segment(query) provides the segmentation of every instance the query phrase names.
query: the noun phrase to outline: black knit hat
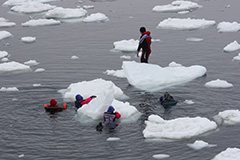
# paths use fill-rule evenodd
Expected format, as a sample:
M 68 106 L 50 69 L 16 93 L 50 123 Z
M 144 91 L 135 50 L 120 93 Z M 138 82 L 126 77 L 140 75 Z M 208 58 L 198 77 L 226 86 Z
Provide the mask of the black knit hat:
M 141 27 L 140 30 L 141 34 L 142 33 L 146 32 L 146 28 L 145 27 Z

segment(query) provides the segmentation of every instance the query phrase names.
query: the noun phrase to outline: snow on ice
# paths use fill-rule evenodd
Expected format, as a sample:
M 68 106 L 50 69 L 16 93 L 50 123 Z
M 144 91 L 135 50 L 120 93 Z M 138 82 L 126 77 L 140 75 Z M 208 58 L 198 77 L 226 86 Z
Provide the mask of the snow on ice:
M 26 65 L 31 66 L 35 66 L 39 64 L 40 63 L 35 60 L 30 60 L 23 63 Z
M 233 57 L 233 61 L 234 60 L 240 61 L 240 54 L 239 52 L 238 56 Z
M 0 51 L 0 59 L 8 56 L 8 52 L 4 51 Z
M 170 155 L 164 154 L 158 154 L 151 156 L 156 159 L 162 159 L 170 157 Z
M 204 87 L 205 85 L 205 87 L 218 88 L 229 88 L 234 86 L 230 83 L 224 80 L 216 79 L 218 80 L 213 80 L 209 82 L 205 83 Z
M 70 101 L 74 102 L 75 100 L 75 96 L 78 94 L 82 95 L 85 99 L 93 95 L 96 95 L 97 97 L 87 104 L 78 109 L 78 118 L 82 119 L 82 120 L 86 119 L 86 117 L 91 120 L 97 120 L 102 118 L 103 114 L 111 104 L 122 116 L 121 117 L 121 121 L 128 121 L 135 120 L 139 117 L 140 113 L 134 106 L 132 106 L 127 102 L 122 102 L 115 99 L 126 99 L 126 96 L 120 88 L 116 86 L 113 82 L 104 80 L 102 79 L 97 79 L 90 81 L 86 81 L 75 83 L 70 84 L 66 90 L 62 92 L 64 101 Z
M 19 5 L 23 5 L 29 2 L 29 0 L 8 0 L 2 4 L 4 5 L 2 6 L 12 6 Z M 57 0 L 34 0 L 35 1 L 33 2 L 46 3 L 55 1 L 59 1 Z M 32 1 L 34 1 L 32 0 L 30 0 Z
M 45 4 L 37 2 L 27 2 L 29 3 L 25 3 L 21 5 L 14 6 L 10 9 L 13 11 L 23 13 L 29 14 L 30 13 L 37 13 L 47 11 L 56 7 L 56 6 L 51 5 L 49 4 Z
M 144 137 L 148 139 L 172 140 L 179 140 L 191 138 L 214 130 L 217 128 L 217 124 L 215 122 L 203 117 L 193 117 L 195 118 L 186 117 L 178 118 L 170 120 L 165 120 L 160 117 L 161 116 L 155 115 L 150 115 L 146 121 L 145 122 L 146 126 L 143 132 Z
M 13 36 L 12 35 L 10 32 L 6 31 L 0 31 L 0 40 L 2 40 L 6 38 Z
M 182 30 L 188 30 L 201 29 L 209 27 L 213 25 L 215 25 L 216 22 L 212 20 L 198 19 L 184 18 L 186 19 L 174 18 L 169 18 L 160 22 L 157 27 L 159 29 L 165 29 Z
M 219 112 L 218 115 L 214 116 L 214 118 L 218 123 L 226 125 L 235 125 L 240 123 L 240 111 L 238 110 L 224 110 L 226 111 Z
M 31 68 L 29 66 L 13 61 L 11 62 L 1 63 L 0 66 L 0 72 L 5 72 L 20 71 L 31 71 Z
M 3 92 L 8 91 L 15 91 L 13 92 L 18 91 L 19 91 L 19 89 L 15 87 L 11 87 L 5 88 L 7 87 L 2 87 L 0 90 L 1 91 Z
M 7 27 L 12 27 L 16 25 L 16 23 L 12 22 L 8 22 L 8 20 L 4 18 L 0 17 L 0 28 Z
M 51 19 L 35 19 L 37 20 L 31 19 L 33 20 L 30 20 L 26 22 L 21 24 L 21 25 L 25 27 L 36 26 L 42 26 L 55 25 L 59 25 L 61 22 L 57 20 Z
M 82 8 L 77 8 L 75 9 L 71 8 L 67 8 L 57 7 L 53 9 L 48 11 L 47 13 L 46 11 L 46 17 L 49 18 L 67 19 L 68 18 L 79 18 L 84 17 L 87 13 L 87 11 L 86 10 Z
M 152 10 L 156 12 L 173 12 L 186 11 L 202 7 L 196 3 L 188 1 L 184 1 L 180 0 L 181 1 L 175 1 L 170 4 L 164 5 L 159 5 L 155 6 Z
M 154 64 L 138 63 L 134 61 L 123 61 L 123 65 L 122 66 L 125 76 L 126 76 L 129 83 L 137 88 L 142 90 L 153 91 L 159 90 L 164 88 L 182 84 L 193 80 L 197 78 L 201 77 L 206 74 L 207 70 L 205 67 L 198 65 L 193 65 L 188 67 L 180 66 L 168 67 L 164 67 L 164 68 L 158 65 Z M 141 76 L 144 75 L 146 76 Z
M 104 22 L 109 20 L 109 19 L 105 14 L 99 13 L 94 13 L 86 17 L 83 21 L 84 22 Z
M 238 148 L 228 148 L 224 151 L 223 151 L 215 156 L 212 160 L 239 160 L 240 154 L 240 149 Z
M 236 32 L 240 30 L 240 24 L 236 22 L 231 22 L 233 23 L 229 22 L 220 22 L 217 27 L 219 33 L 220 32 Z
M 27 43 L 32 43 L 36 41 L 36 37 L 32 37 L 28 36 L 27 37 L 23 37 L 22 36 L 21 41 Z
M 232 52 L 236 51 L 240 49 L 240 45 L 236 40 L 232 42 L 226 46 L 225 46 L 223 50 L 226 52 Z
M 192 144 L 187 144 L 187 147 L 188 145 L 191 149 L 192 148 L 196 150 L 199 150 L 206 147 L 216 147 L 217 145 L 212 144 L 208 144 L 208 143 L 201 140 L 197 140 Z
M 130 40 L 125 40 L 117 41 L 113 43 L 114 49 L 117 50 L 124 52 L 136 52 L 138 47 L 139 41 L 140 40 L 128 39 Z

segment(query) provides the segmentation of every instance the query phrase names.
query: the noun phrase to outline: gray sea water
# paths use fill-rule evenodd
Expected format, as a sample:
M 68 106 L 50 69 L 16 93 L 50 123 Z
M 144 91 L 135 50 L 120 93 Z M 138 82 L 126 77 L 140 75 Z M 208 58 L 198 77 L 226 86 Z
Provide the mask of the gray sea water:
M 167 154 L 171 156 L 167 160 L 210 160 L 217 154 L 229 147 L 240 147 L 239 125 L 231 126 L 219 126 L 217 131 L 207 135 L 174 142 L 145 141 L 142 132 L 145 127 L 144 122 L 150 114 L 157 114 L 166 119 L 173 119 L 179 117 L 206 117 L 213 121 L 213 116 L 226 109 L 239 109 L 240 81 L 239 83 L 240 64 L 231 60 L 240 52 L 223 53 L 223 47 L 237 39 L 240 43 L 239 32 L 231 33 L 218 33 L 216 25 L 205 29 L 186 31 L 179 31 L 156 29 L 159 22 L 170 17 L 186 18 L 187 17 L 214 20 L 218 23 L 223 21 L 234 22 L 240 22 L 239 12 L 240 0 L 195 0 L 203 7 L 187 14 L 181 15 L 174 13 L 156 13 L 151 11 L 154 6 L 168 4 L 172 2 L 168 0 L 161 1 L 157 0 L 85 0 L 82 4 L 77 0 L 62 0 L 64 1 L 50 3 L 67 8 L 74 8 L 79 5 L 95 5 L 94 9 L 88 11 L 88 13 L 101 12 L 108 16 L 110 20 L 104 23 L 64 23 L 56 26 L 24 27 L 20 25 L 30 19 L 28 15 L 12 13 L 8 7 L 0 7 L 0 16 L 15 22 L 17 26 L 9 28 L 0 28 L 12 33 L 13 37 L 0 41 L 0 51 L 7 51 L 10 55 L 9 59 L 22 63 L 29 60 L 35 60 L 41 63 L 31 69 L 44 68 L 46 72 L 6 73 L 0 73 L 0 87 L 16 87 L 21 91 L 15 92 L 0 92 L 1 101 L 0 114 L 0 160 L 7 160 L 24 159 L 29 160 L 78 160 L 103 160 L 107 159 L 124 160 L 138 160 L 155 159 L 151 157 L 156 154 Z M 114 132 L 96 132 L 94 124 L 84 125 L 74 119 L 76 112 L 71 103 L 68 109 L 55 115 L 51 115 L 45 112 L 43 104 L 48 103 L 52 97 L 60 103 L 64 102 L 58 90 L 67 88 L 71 83 L 101 78 L 112 81 L 130 97 L 129 102 L 143 114 L 137 122 L 120 124 Z M 135 53 L 120 53 L 112 52 L 113 42 L 126 39 L 139 39 L 139 30 L 140 26 L 145 26 L 152 34 L 153 39 L 158 39 L 162 41 L 152 43 L 152 52 L 149 62 L 163 67 L 174 61 L 185 66 L 196 65 L 204 65 L 207 69 L 207 75 L 182 85 L 152 93 L 141 91 L 128 84 L 127 80 L 113 77 L 102 73 L 108 69 L 121 69 L 122 61 L 119 56 L 130 55 L 132 60 L 139 61 L 139 59 L 134 57 Z M 169 92 L 180 102 L 167 111 L 158 102 L 159 98 L 165 91 Z M 233 83 L 234 87 L 229 89 L 212 89 L 204 87 L 205 82 L 220 79 Z M 217 147 L 203 149 L 196 151 L 185 145 L 196 140 L 202 140 L 212 144 L 217 144 Z M 20 37 L 33 36 L 37 38 L 36 43 L 26 44 L 20 41 Z M 185 41 L 190 37 L 195 37 L 205 39 L 200 42 Z M 120 137 L 119 141 L 109 142 L 105 140 L 110 137 Z M 187 99 L 194 100 L 193 106 L 182 102 Z M 33 14 L 32 18 L 40 18 L 44 14 Z M 72 54 L 81 58 L 77 60 L 71 59 Z M 32 85 L 38 83 L 42 84 L 38 88 Z

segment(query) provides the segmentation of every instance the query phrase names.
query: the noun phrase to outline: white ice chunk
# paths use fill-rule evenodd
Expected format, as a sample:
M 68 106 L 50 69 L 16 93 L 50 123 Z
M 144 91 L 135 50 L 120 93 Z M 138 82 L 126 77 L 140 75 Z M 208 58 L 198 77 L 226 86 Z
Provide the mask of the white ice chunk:
M 86 17 L 83 21 L 84 22 L 104 22 L 109 20 L 109 19 L 105 14 L 101 13 L 95 13 L 91 14 L 91 15 Z
M 238 56 L 233 57 L 233 61 L 234 60 L 240 61 L 240 54 L 239 52 Z
M 2 87 L 0 90 L 1 91 L 19 91 L 19 89 L 15 87 L 11 87 L 5 88 L 7 87 Z
M 4 51 L 0 51 L 0 59 L 8 56 L 8 52 Z
M 186 19 L 174 18 L 169 18 L 160 22 L 157 27 L 159 29 L 165 29 L 182 30 L 188 30 L 201 29 L 209 27 L 213 25 L 215 25 L 216 22 L 212 20 L 198 19 L 184 18 Z
M 2 4 L 4 5 L 2 6 L 12 6 L 19 5 L 23 5 L 29 2 L 30 1 L 31 2 L 32 1 L 42 3 L 46 3 L 55 1 L 59 1 L 57 0 L 8 0 Z
M 12 22 L 8 22 L 8 20 L 4 18 L 0 17 L 0 28 L 3 27 L 12 27 L 16 25 L 16 23 Z
M 220 118 L 222 124 L 228 125 L 232 125 L 239 124 L 240 122 L 240 111 L 238 110 L 226 110 L 222 112 L 220 112 L 218 113 L 217 118 Z
M 39 64 L 40 63 L 35 60 L 30 60 L 23 63 L 26 65 L 31 66 L 35 66 Z
M 131 59 L 131 56 L 123 55 L 124 56 L 120 56 L 121 59 Z
M 104 73 L 108 75 L 110 75 L 120 78 L 126 78 L 125 74 L 124 74 L 123 70 L 106 70 Z
M 84 5 L 83 8 L 86 9 L 93 9 L 95 7 L 92 5 Z
M 196 150 L 199 150 L 206 147 L 213 147 L 218 146 L 213 144 L 208 144 L 208 143 L 201 140 L 197 140 L 192 144 L 187 144 L 187 147 L 188 145 L 191 149 L 192 148 Z
M 185 1 L 179 0 L 181 1 L 175 1 L 170 4 L 166 5 L 159 5 L 155 6 L 152 10 L 156 12 L 177 12 L 181 11 L 190 10 L 202 7 L 196 3 L 189 1 Z
M 13 36 L 12 35 L 10 32 L 6 31 L 0 31 L 0 40 Z
M 71 59 L 76 60 L 74 59 L 79 59 L 79 57 L 75 55 L 74 54 L 71 58 Z
M 212 160 L 239 160 L 240 154 L 240 149 L 238 148 L 228 148 L 224 151 L 223 151 L 215 156 Z
M 41 84 L 33 84 L 33 87 L 37 87 L 41 86 Z
M 203 117 L 196 117 L 192 118 L 186 117 L 178 118 L 170 120 L 163 120 L 160 116 L 154 115 L 150 115 L 146 121 L 145 120 L 146 128 L 143 130 L 143 134 L 145 138 L 150 139 L 171 140 L 179 140 L 191 138 L 208 132 L 216 129 L 217 128 L 217 124 L 215 122 Z
M 57 6 L 55 6 L 48 4 L 44 4 L 39 2 L 29 1 L 31 2 L 23 3 L 25 4 L 15 6 L 10 9 L 13 11 L 23 13 L 37 13 L 47 11 L 56 7 Z
M 164 154 L 158 154 L 151 156 L 156 159 L 162 159 L 170 157 L 170 155 Z
M 199 42 L 204 40 L 201 38 L 190 37 L 186 39 L 186 41 Z
M 46 17 L 49 18 L 58 18 L 62 19 L 75 18 L 79 18 L 85 16 L 87 12 L 85 9 L 81 8 L 71 9 L 73 8 L 66 8 L 59 7 L 55 8 L 51 10 L 50 10 L 46 13 Z
M 190 100 L 185 100 L 184 103 L 191 105 L 195 103 L 194 101 Z
M 205 83 L 204 87 L 205 86 L 207 87 L 218 88 L 229 88 L 234 86 L 230 83 L 224 80 L 216 79 L 218 80 L 213 80 L 209 82 Z
M 94 79 L 96 80 L 88 81 L 84 81 L 70 84 L 66 90 L 63 94 L 63 96 L 64 100 L 73 102 L 75 101 L 75 97 L 77 94 L 81 94 L 82 96 L 86 98 L 90 96 L 95 95 L 101 94 L 102 91 L 105 90 L 105 85 L 111 84 L 112 86 L 113 84 L 114 93 L 114 97 L 117 99 L 124 99 L 126 96 L 120 88 L 116 86 L 113 82 L 104 80 L 102 79 Z
M 231 52 L 236 51 L 240 49 L 240 44 L 235 40 L 236 41 L 232 42 L 226 46 L 225 46 L 223 50 L 226 52 Z
M 201 77 L 206 74 L 207 71 L 205 67 L 199 65 L 195 65 L 188 67 L 181 66 L 177 67 L 176 66 L 172 67 L 166 67 L 164 68 L 159 66 L 159 65 L 143 63 L 138 63 L 134 61 L 124 61 L 122 66 L 125 76 L 126 76 L 129 83 L 139 89 L 143 90 L 152 91 L 156 91 L 165 88 L 169 87 L 186 83 L 195 79 Z
M 105 141 L 119 141 L 121 139 L 118 137 L 110 137 Z
M 43 68 L 39 68 L 34 71 L 35 72 L 37 73 L 38 72 L 44 72 L 46 70 Z
M 129 39 L 130 40 L 125 40 L 117 41 L 113 43 L 114 49 L 119 50 L 125 52 L 136 52 L 139 44 L 139 40 Z
M 52 19 L 35 19 L 37 20 L 31 19 L 33 20 L 30 20 L 26 22 L 21 24 L 23 26 L 29 27 L 30 26 L 43 26 L 54 25 L 58 25 L 62 22 Z
M 2 62 L 6 62 L 10 60 L 6 57 L 1 59 Z
M 240 30 L 240 24 L 236 22 L 231 22 L 233 23 L 229 22 L 220 22 L 217 27 L 219 33 L 220 32 L 236 32 Z
M 4 72 L 19 71 L 31 71 L 31 68 L 29 66 L 13 61 L 11 62 L 1 63 L 0 66 L 0 72 Z
M 36 37 L 32 37 L 28 36 L 27 37 L 23 37 L 22 36 L 21 41 L 27 43 L 32 43 L 36 41 Z

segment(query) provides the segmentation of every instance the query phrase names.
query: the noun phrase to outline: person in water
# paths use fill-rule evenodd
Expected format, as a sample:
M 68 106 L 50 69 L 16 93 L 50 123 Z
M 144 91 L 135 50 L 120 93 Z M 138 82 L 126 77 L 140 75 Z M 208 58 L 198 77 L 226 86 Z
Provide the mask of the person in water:
M 58 102 L 54 99 L 51 99 L 50 101 L 50 105 L 47 107 L 56 107 L 57 103 Z
M 110 129 L 113 129 L 117 127 L 117 123 L 116 125 L 115 120 L 120 118 L 121 116 L 121 114 L 116 111 L 115 110 L 113 106 L 109 106 L 107 112 L 104 112 L 104 120 L 103 124 L 101 121 L 96 127 L 97 132 L 98 131 L 102 131 L 103 127 L 106 127 Z
M 50 105 L 44 104 L 44 107 L 47 112 L 49 112 L 53 113 L 67 109 L 67 103 L 63 103 L 63 106 L 57 106 L 57 101 L 55 99 L 51 99 L 50 101 Z
M 83 99 L 83 97 L 79 94 L 77 94 L 75 98 L 76 98 L 75 105 L 75 106 L 77 109 L 81 108 L 84 104 L 88 104 L 92 99 L 96 98 L 96 96 L 92 96 L 87 98 L 88 99 Z
M 147 32 L 145 27 L 141 27 L 140 30 L 141 35 L 137 51 L 137 57 L 140 50 L 141 49 L 142 49 L 141 62 L 142 63 L 148 63 L 149 56 L 151 53 L 151 38 L 150 33 L 148 30 Z

